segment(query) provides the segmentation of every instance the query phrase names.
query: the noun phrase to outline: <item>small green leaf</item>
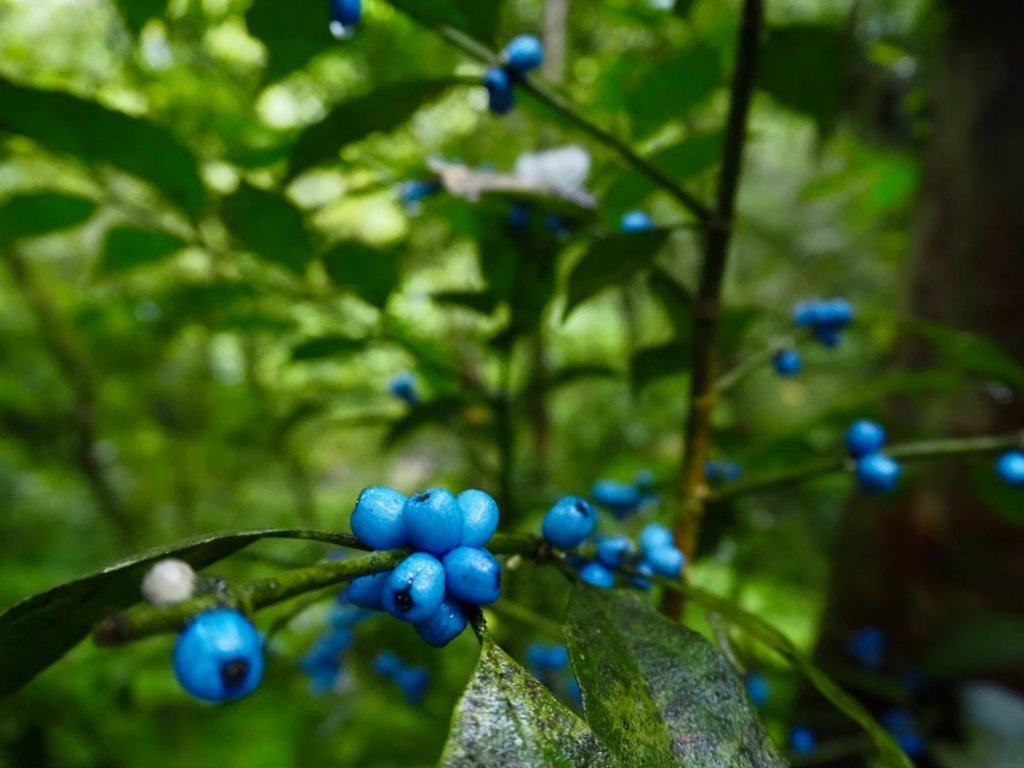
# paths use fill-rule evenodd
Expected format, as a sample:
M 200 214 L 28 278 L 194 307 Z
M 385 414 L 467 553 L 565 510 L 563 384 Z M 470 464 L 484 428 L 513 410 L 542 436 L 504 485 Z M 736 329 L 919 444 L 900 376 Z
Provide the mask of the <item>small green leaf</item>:
M 518 766 L 522 768 L 612 768 L 615 764 L 588 726 L 562 704 L 539 682 L 514 661 L 486 635 L 476 669 L 455 711 L 448 741 L 440 763 L 447 768 Z
M 328 2 L 308 6 L 302 13 L 296 13 L 289 4 L 280 0 L 255 0 L 246 12 L 246 23 L 250 34 L 262 41 L 268 50 L 268 63 L 265 75 L 268 81 L 274 81 L 295 70 L 302 68 L 316 55 L 338 44 L 329 31 L 330 11 Z
M 356 241 L 349 241 L 334 246 L 322 256 L 325 269 L 333 282 L 338 285 L 349 288 L 366 301 L 379 308 L 384 308 L 390 295 L 398 282 L 398 258 L 394 252 L 375 248 Z
M 149 183 L 192 218 L 197 218 L 205 203 L 206 195 L 196 158 L 178 139 L 162 127 L 63 92 L 27 88 L 0 78 L 0 102 L 4 107 L 0 114 L 0 132 L 25 136 L 55 152 L 71 155 L 89 164 L 108 164 Z
M 108 232 L 98 270 L 105 275 L 126 271 L 136 267 L 162 260 L 179 251 L 187 245 L 186 241 L 172 234 L 161 231 L 129 227 L 118 227 Z
M 843 100 L 849 59 L 849 42 L 847 33 L 842 27 L 817 24 L 798 23 L 769 29 L 763 44 L 759 69 L 759 86 L 783 106 L 812 118 L 821 131 L 827 131 L 833 126 Z
M 1024 391 L 1024 368 L 1011 356 L 990 339 L 974 335 L 968 332 L 949 328 L 938 324 L 915 321 L 909 327 L 928 342 L 934 350 L 953 364 L 973 373 L 989 377 L 1009 385 L 1020 391 Z
M 696 0 L 675 0 L 673 8 L 673 13 L 677 16 L 683 18 L 687 18 L 691 12 L 695 4 Z
M 679 183 L 683 183 L 714 167 L 718 162 L 723 148 L 723 134 L 717 131 L 697 134 L 649 156 L 651 163 L 662 169 Z M 634 169 L 628 169 L 619 174 L 602 198 L 602 204 L 608 210 L 618 214 L 636 206 L 657 189 L 647 176 Z
M 222 201 L 222 213 L 225 222 L 244 247 L 266 262 L 282 267 L 300 277 L 313 257 L 313 243 L 300 210 L 282 195 L 242 183 L 234 194 Z
M 403 417 L 392 423 L 384 439 L 385 446 L 391 448 L 426 426 L 440 426 L 453 427 L 465 411 L 468 402 L 462 397 L 441 397 L 413 405 Z
M 656 346 L 640 348 L 632 355 L 630 371 L 632 388 L 638 392 L 655 381 L 668 376 L 681 375 L 687 371 L 689 363 L 690 347 L 688 334 L 686 337 L 678 337 L 669 342 Z
M 950 627 L 947 635 L 935 642 L 920 661 L 920 671 L 931 679 L 956 677 L 981 676 L 1016 667 L 1024 661 L 1024 618 L 1010 615 L 986 615 L 971 621 L 960 622 Z
M 615 233 L 595 242 L 576 265 L 568 279 L 567 300 L 562 319 L 567 318 L 579 304 L 610 286 L 620 286 L 650 266 L 668 239 L 671 231 L 664 229 L 655 229 L 650 231 Z
M 442 291 L 431 294 L 431 299 L 440 304 L 465 308 L 485 315 L 489 315 L 494 312 L 498 302 L 496 297 L 488 291 Z
M 502 0 L 488 0 L 484 2 L 477 0 L 387 0 L 395 7 L 405 12 L 421 23 L 431 26 L 450 26 L 467 33 L 478 40 L 489 45 L 494 44 L 499 24 L 502 6 Z
M 634 595 L 618 590 L 603 590 L 578 583 L 572 594 L 565 631 L 574 670 L 581 685 L 587 721 L 621 765 L 682 766 L 689 768 L 779 768 L 788 765 L 761 726 L 737 674 L 722 655 L 701 636 L 655 612 Z
M 163 15 L 167 4 L 166 0 L 117 0 L 116 5 L 126 25 L 133 35 L 138 35 L 147 21 L 151 18 Z
M 653 295 L 665 311 L 676 333 L 682 335 L 689 335 L 692 325 L 692 314 L 693 298 L 689 289 L 679 283 L 677 279 L 656 265 L 651 271 L 648 280 L 648 285 Z
M 687 114 L 710 96 L 723 83 L 723 70 L 719 52 L 705 45 L 694 45 L 678 49 L 672 57 L 657 63 L 652 72 L 635 90 L 626 95 L 627 102 L 635 133 L 640 136 L 646 136 L 659 129 L 669 122 L 683 120 Z
M 59 659 L 87 636 L 100 620 L 111 613 L 125 609 L 140 600 L 139 583 L 151 564 L 166 557 L 173 557 L 188 561 L 196 570 L 208 566 L 263 538 L 307 538 L 297 531 L 286 529 L 268 529 L 242 532 L 207 534 L 172 545 L 151 550 L 19 602 L 0 615 L 0 657 L 5 661 L 0 667 L 0 697 L 13 693 Z
M 77 226 L 88 220 L 97 208 L 95 201 L 79 196 L 55 192 L 22 193 L 0 203 L 0 242 L 9 242 L 20 238 L 40 236 Z
M 316 165 L 337 159 L 341 149 L 374 133 L 394 130 L 407 121 L 420 107 L 438 97 L 458 81 L 450 79 L 408 81 L 381 86 L 368 93 L 337 105 L 320 121 L 305 129 L 300 135 L 289 157 L 289 176 L 293 177 Z
M 335 335 L 319 337 L 302 342 L 295 346 L 291 352 L 291 361 L 300 361 L 321 360 L 340 357 L 356 352 L 361 351 L 366 348 L 366 339 Z

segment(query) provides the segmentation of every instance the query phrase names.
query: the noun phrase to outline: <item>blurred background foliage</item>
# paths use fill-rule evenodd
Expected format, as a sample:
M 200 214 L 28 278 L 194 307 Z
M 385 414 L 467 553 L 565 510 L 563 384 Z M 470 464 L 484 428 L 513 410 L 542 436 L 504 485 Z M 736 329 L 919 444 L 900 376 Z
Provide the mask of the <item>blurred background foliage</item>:
M 456 26 L 494 49 L 520 32 L 545 29 L 542 0 L 365 3 L 362 27 L 344 42 L 329 35 L 327 3 L 298 6 L 277 0 L 0 0 L 0 233 L 7 269 L 0 270 L 0 546 L 4 605 L 143 548 L 204 531 L 278 526 L 341 529 L 362 486 L 485 488 L 501 500 L 504 530 L 534 531 L 551 499 L 650 469 L 663 492 L 646 516 L 670 516 L 680 449 L 691 316 L 685 298 L 694 281 L 698 251 L 685 209 L 616 156 L 523 92 L 508 118 L 488 115 L 479 65 L 395 8 L 405 6 Z M 980 283 L 946 265 L 954 305 L 980 307 L 975 315 L 919 311 L 920 273 L 931 268 L 920 244 L 930 153 L 956 155 L 936 143 L 944 89 L 963 3 L 916 0 L 772 0 L 753 115 L 721 344 L 726 369 L 790 330 L 790 309 L 802 297 L 844 295 L 856 302 L 858 318 L 840 349 L 806 348 L 804 374 L 789 381 L 759 370 L 716 410 L 714 456 L 734 458 L 749 477 L 838 451 L 841 432 L 856 415 L 883 417 L 895 441 L 1016 427 L 1023 376 L 1018 282 L 1000 272 L 1003 299 L 1017 302 L 1013 338 L 989 340 Z M 9 766 L 430 765 L 441 751 L 451 711 L 476 656 L 471 635 L 442 652 L 427 649 L 408 628 L 381 619 L 361 626 L 341 694 L 311 697 L 296 660 L 324 625 L 316 608 L 279 635 L 264 687 L 243 703 L 209 710 L 186 699 L 171 678 L 166 638 L 102 653 L 86 644 L 15 697 L 0 703 L 0 762 Z M 909 630 L 895 607 L 839 615 L 833 568 L 844 514 L 900 516 L 910 499 L 851 499 L 849 478 L 833 477 L 740 500 L 711 512 L 691 578 L 769 619 L 810 654 L 817 644 L 837 677 L 870 700 L 907 704 L 900 682 L 858 669 L 840 650 L 853 621 L 886 625 L 908 673 L 928 650 L 945 661 L 943 680 L 985 673 L 1010 684 L 1022 682 L 1019 598 L 990 611 L 984 595 L 970 599 L 980 631 Z M 571 3 L 566 27 L 547 30 L 548 52 L 564 50 L 564 73 L 548 70 L 579 108 L 705 200 L 713 194 L 738 14 L 735 1 Z M 554 233 L 544 223 L 553 202 L 538 198 L 526 229 L 510 228 L 508 199 L 468 202 L 445 192 L 403 207 L 399 184 L 433 177 L 427 158 L 441 157 L 511 173 L 520 153 L 577 142 L 590 153 L 597 208 Z M 839 744 L 833 764 L 865 765 L 867 745 L 844 736 L 841 715 L 818 711 L 781 661 L 740 645 L 742 661 L 765 671 L 774 692 L 764 714 L 775 735 L 808 716 Z M 509 583 L 509 599 L 526 613 L 493 612 L 497 638 L 519 659 L 528 640 L 560 640 L 532 611 L 560 622 L 566 589 L 555 575 L 522 573 Z M 1024 507 L 981 460 L 956 464 L 956 484 L 1000 534 L 1018 542 Z M 422 706 L 407 706 L 398 689 L 372 676 L 369 659 L 389 647 L 430 668 L 434 680 Z M 326 555 L 310 545 L 262 543 L 215 571 L 237 578 Z M 640 206 L 671 231 L 637 251 L 609 240 L 623 212 Z M 939 742 L 964 736 L 945 688 L 923 711 Z M 422 398 L 408 405 L 389 392 L 392 376 L 412 371 Z M 908 470 L 904 488 L 931 487 L 928 468 Z M 970 765 L 964 747 L 947 749 L 945 765 Z M 566 316 L 567 295 L 587 297 Z M 979 549 L 972 567 L 990 568 Z

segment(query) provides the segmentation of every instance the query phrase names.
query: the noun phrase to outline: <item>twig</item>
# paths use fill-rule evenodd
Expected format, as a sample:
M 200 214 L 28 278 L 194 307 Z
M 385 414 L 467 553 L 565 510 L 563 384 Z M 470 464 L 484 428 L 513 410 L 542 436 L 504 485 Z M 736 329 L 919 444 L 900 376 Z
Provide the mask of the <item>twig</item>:
M 771 339 L 763 348 L 749 355 L 732 369 L 719 377 L 715 384 L 715 390 L 718 396 L 730 390 L 754 373 L 763 365 L 772 360 L 775 355 L 783 349 L 796 347 L 796 342 L 792 337 L 783 336 Z

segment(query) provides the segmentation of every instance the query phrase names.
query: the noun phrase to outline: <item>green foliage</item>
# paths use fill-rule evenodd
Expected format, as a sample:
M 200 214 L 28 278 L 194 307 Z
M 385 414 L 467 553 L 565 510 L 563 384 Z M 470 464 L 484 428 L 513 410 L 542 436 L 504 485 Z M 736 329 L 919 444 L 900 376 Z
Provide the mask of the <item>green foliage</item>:
M 249 250 L 266 262 L 279 266 L 300 277 L 314 257 L 313 239 L 307 228 L 302 214 L 290 201 L 278 194 L 243 183 L 234 193 L 222 202 L 222 213 L 226 224 L 245 249 Z
M 81 225 L 93 216 L 97 206 L 93 200 L 79 196 L 55 192 L 41 192 L 15 196 L 0 203 L 0 244 L 23 238 L 38 236 Z
M 188 244 L 178 237 L 169 233 L 133 227 L 117 227 L 108 232 L 98 270 L 100 274 L 107 275 L 127 271 L 137 267 L 158 262 L 176 253 Z

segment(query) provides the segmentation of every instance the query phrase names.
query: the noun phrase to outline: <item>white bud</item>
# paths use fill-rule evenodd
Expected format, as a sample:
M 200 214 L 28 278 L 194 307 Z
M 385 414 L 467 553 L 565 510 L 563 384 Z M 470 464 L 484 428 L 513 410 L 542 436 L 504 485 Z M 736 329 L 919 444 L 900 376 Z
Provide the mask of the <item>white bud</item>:
M 169 605 L 185 601 L 191 598 L 195 589 L 196 574 L 188 563 L 177 559 L 164 559 L 153 565 L 144 578 L 141 585 L 141 591 L 144 598 L 153 605 Z

